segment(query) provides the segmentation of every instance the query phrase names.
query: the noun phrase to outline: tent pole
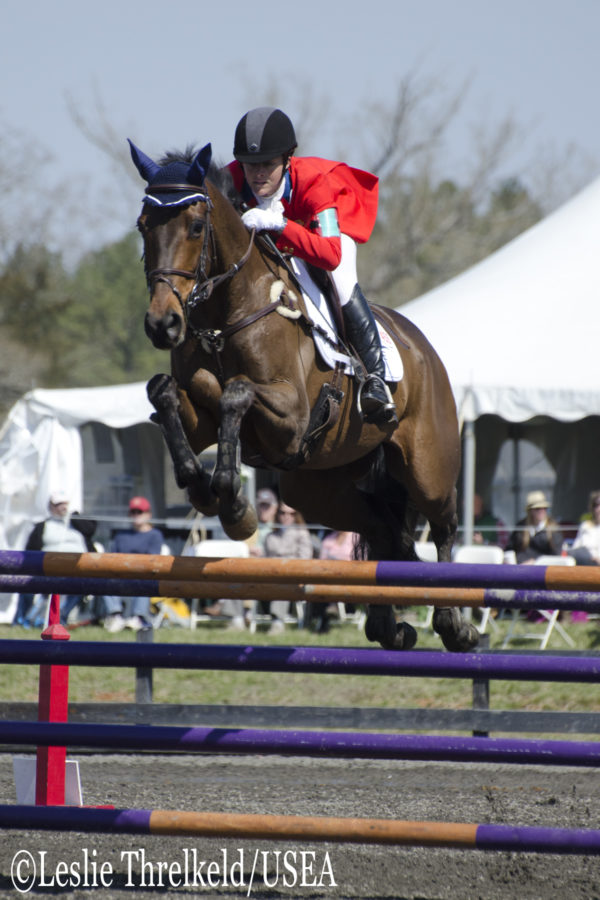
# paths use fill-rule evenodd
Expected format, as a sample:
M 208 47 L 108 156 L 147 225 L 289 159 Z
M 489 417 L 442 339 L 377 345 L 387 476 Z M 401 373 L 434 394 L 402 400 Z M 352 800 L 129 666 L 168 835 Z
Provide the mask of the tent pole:
M 475 428 L 474 422 L 466 419 L 463 426 L 463 521 L 464 525 L 463 540 L 465 545 L 473 544 L 474 522 L 475 467 L 475 453 L 476 449 Z
M 514 521 L 515 525 L 520 519 L 521 515 L 520 497 L 521 491 L 520 448 L 519 444 L 520 434 L 520 430 L 516 424 L 512 429 L 513 451 L 513 485 L 514 507 Z
M 475 453 L 476 449 L 475 424 L 471 419 L 465 419 L 463 427 L 463 523 L 464 527 L 463 536 L 464 545 L 473 545 L 474 521 L 475 468 Z M 471 622 L 472 614 L 472 609 L 463 607 L 462 612 L 465 619 Z

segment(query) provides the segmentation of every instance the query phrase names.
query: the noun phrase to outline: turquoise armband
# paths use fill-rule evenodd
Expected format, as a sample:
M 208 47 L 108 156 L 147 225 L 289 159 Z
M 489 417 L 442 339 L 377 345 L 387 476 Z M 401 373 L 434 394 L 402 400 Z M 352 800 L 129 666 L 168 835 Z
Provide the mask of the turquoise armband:
M 336 208 L 329 208 L 318 213 L 317 218 L 319 225 L 321 236 L 326 237 L 340 237 L 340 232 Z

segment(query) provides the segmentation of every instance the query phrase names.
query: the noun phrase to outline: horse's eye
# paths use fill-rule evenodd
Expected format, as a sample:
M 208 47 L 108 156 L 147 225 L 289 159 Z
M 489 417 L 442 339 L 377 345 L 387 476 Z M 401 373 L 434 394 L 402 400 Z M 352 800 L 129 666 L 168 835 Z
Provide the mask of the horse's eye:
M 189 230 L 189 234 L 190 238 L 198 238 L 202 233 L 204 226 L 204 221 L 198 218 L 193 220 L 190 225 Z

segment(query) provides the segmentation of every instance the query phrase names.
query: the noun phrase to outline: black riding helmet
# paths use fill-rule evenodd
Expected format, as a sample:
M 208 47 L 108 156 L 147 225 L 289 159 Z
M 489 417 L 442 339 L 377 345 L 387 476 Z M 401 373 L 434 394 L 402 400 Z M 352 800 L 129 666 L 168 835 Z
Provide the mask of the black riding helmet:
M 279 109 L 271 107 L 259 107 L 248 112 L 244 115 L 236 127 L 233 152 L 235 159 L 242 163 L 257 163 L 264 162 L 280 155 L 291 154 L 297 145 L 294 128 L 288 116 Z

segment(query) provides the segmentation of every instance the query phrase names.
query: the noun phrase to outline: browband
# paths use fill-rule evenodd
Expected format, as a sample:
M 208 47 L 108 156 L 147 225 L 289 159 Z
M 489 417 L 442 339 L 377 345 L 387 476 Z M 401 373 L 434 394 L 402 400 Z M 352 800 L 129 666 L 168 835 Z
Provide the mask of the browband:
M 182 183 L 180 184 L 175 183 L 173 184 L 168 184 L 148 185 L 145 190 L 145 194 L 151 194 L 157 192 L 164 192 L 179 191 L 190 192 L 198 194 L 202 192 L 201 186 Z

